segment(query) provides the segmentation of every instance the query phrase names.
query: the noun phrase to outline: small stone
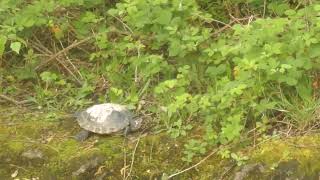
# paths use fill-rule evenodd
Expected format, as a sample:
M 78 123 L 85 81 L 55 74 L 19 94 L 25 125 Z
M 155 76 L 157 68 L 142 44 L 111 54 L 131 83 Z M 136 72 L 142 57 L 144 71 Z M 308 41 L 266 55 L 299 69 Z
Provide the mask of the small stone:
M 264 172 L 265 169 L 263 165 L 259 163 L 254 163 L 256 164 L 249 164 L 242 166 L 241 170 L 235 173 L 235 176 L 233 180 L 240 180 L 247 179 L 250 174 L 252 174 L 259 173 L 257 174 Z
M 104 158 L 101 156 L 96 156 L 91 158 L 87 161 L 87 162 L 80 166 L 80 168 L 73 172 L 72 173 L 73 176 L 78 176 L 90 170 L 91 169 L 93 169 L 100 165 L 100 164 L 104 162 Z
M 18 174 L 18 170 L 15 170 L 11 175 L 12 179 L 13 178 L 17 177 Z
M 22 153 L 22 157 L 24 157 L 30 159 L 41 159 L 43 158 L 43 154 L 40 150 L 36 149 L 31 149 L 29 150 L 28 150 Z

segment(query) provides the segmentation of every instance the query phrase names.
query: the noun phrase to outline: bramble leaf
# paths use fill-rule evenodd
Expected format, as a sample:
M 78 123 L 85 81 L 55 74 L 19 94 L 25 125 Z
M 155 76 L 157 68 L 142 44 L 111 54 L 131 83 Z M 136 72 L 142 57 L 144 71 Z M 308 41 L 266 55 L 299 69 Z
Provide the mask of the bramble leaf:
M 21 47 L 21 43 L 19 42 L 13 42 L 10 44 L 10 48 L 15 52 L 18 54 L 19 54 Z

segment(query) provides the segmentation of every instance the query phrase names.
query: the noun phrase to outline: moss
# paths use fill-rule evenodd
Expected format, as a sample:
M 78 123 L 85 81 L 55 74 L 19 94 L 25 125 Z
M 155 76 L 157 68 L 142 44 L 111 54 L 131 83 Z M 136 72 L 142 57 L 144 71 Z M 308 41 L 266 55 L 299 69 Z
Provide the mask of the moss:
M 318 152 L 318 144 L 320 144 L 320 139 L 318 135 L 312 136 L 306 136 L 300 137 L 290 138 L 283 140 L 284 139 L 275 140 L 262 144 L 258 149 L 254 151 L 252 159 L 253 161 L 260 162 L 266 164 L 269 169 L 275 168 L 282 162 L 286 162 L 292 160 L 297 160 L 299 163 L 299 169 L 296 170 L 301 174 L 307 175 L 311 175 L 315 173 L 320 171 L 320 155 Z
M 3 128 L 1 124 L 0 129 L 0 133 L 1 131 L 0 138 L 0 143 L 2 141 L 6 141 L 8 137 L 9 132 L 7 128 L 6 129 L 4 125 Z
M 58 143 L 60 144 L 56 144 L 56 148 L 59 151 L 58 156 L 60 160 L 67 161 L 78 154 L 79 153 L 79 144 L 75 140 L 71 139 Z
M 14 128 L 18 129 L 17 134 L 21 136 L 23 136 L 34 139 L 40 138 L 43 134 L 47 134 L 49 130 L 50 131 L 54 131 L 56 129 L 55 127 L 56 125 L 50 122 L 40 121 L 36 121 L 33 120 L 29 121 L 23 122 L 23 124 L 19 125 L 16 127 Z
M 101 167 L 109 173 L 107 179 L 122 179 L 120 172 L 124 164 L 124 156 L 126 153 L 126 163 L 130 166 L 133 153 L 135 153 L 135 158 L 133 168 L 131 173 L 134 179 L 151 179 L 160 178 L 163 173 L 172 174 L 192 165 L 193 164 L 187 164 L 180 159 L 183 157 L 183 143 L 187 141 L 187 138 L 173 139 L 169 138 L 166 133 L 163 133 L 141 137 L 136 151 L 134 151 L 137 142 L 138 134 L 131 134 L 128 141 L 124 144 L 124 137 L 95 135 L 81 144 L 69 137 L 79 130 L 77 124 L 72 121 L 66 120 L 59 122 L 50 122 L 46 121 L 45 114 L 41 113 L 33 112 L 32 115 L 22 116 L 19 114 L 12 119 L 14 125 L 10 126 L 1 126 L 0 129 L 1 134 L 0 139 L 2 145 L 0 149 L 0 177 L 10 177 L 10 175 L 15 169 L 6 165 L 9 163 L 27 169 L 27 171 L 19 171 L 19 178 L 26 177 L 39 177 L 42 179 L 66 179 L 83 164 L 90 160 L 93 156 L 102 156 L 105 160 Z M 275 168 L 283 161 L 297 160 L 301 166 L 298 171 L 301 173 L 306 172 L 310 174 L 320 171 L 320 154 L 317 154 L 320 141 L 320 136 L 313 135 L 301 137 L 284 139 L 273 140 L 262 144 L 257 148 L 251 149 L 239 147 L 239 150 L 243 150 L 243 155 L 250 157 L 252 162 L 261 162 L 267 164 L 268 169 Z M 234 164 L 226 160 L 221 160 L 220 156 L 212 156 L 196 168 L 180 175 L 176 178 L 185 179 L 196 179 L 201 176 L 204 179 L 211 179 L 219 176 Z M 40 149 L 44 154 L 44 158 L 43 162 L 37 164 L 32 161 L 24 161 L 20 159 L 21 152 L 25 151 L 27 147 Z M 89 172 L 88 177 L 92 177 L 98 169 L 98 167 Z M 194 163 L 199 162 L 203 157 L 194 158 Z M 3 161 L 8 157 L 11 159 L 10 162 Z M 1 116 L 0 121 L 5 121 Z
M 8 148 L 11 150 L 8 150 L 12 153 L 17 154 L 21 152 L 25 149 L 24 143 L 16 141 L 9 141 L 7 144 Z
M 109 139 L 102 140 L 99 142 L 98 143 L 96 146 L 100 151 L 100 152 L 104 154 L 108 159 L 117 158 L 123 157 L 123 152 L 122 154 L 123 148 L 123 138 L 107 138 Z
M 55 173 L 59 173 L 63 174 L 64 170 L 65 171 L 67 164 L 71 159 L 79 154 L 79 150 L 80 148 L 77 142 L 71 139 L 70 140 L 66 140 L 61 142 L 55 142 L 49 145 L 55 148 L 55 152 L 53 153 L 52 149 L 51 152 L 51 156 L 49 160 L 48 167 L 47 166 L 48 171 Z

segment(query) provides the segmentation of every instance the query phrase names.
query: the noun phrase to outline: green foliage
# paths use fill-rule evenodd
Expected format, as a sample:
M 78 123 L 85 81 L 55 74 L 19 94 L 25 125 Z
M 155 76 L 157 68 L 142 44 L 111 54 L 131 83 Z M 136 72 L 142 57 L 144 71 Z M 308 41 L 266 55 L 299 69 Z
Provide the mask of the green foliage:
M 187 125 L 183 126 L 182 121 L 180 118 L 179 120 L 178 120 L 172 124 L 172 126 L 168 131 L 171 136 L 171 137 L 176 138 L 180 136 L 180 135 L 182 136 L 186 136 L 187 132 L 187 131 L 192 129 L 192 125 Z
M 48 72 L 44 72 L 40 74 L 41 79 L 47 83 L 54 82 L 58 79 L 58 76 L 54 73 Z
M 240 153 L 236 153 L 229 151 L 231 150 L 225 149 L 223 149 L 218 152 L 222 158 L 227 159 L 231 158 L 232 159 L 236 162 L 237 166 L 242 166 L 249 158 L 249 157 L 241 155 Z
M 284 111 L 284 113 L 291 123 L 301 130 L 310 126 L 314 123 L 318 121 L 319 117 L 320 109 L 320 104 L 318 100 L 313 98 L 312 94 L 306 95 L 308 94 L 303 94 L 303 99 L 302 103 L 300 98 L 295 95 L 292 95 L 288 94 L 290 95 L 285 95 L 281 96 L 281 101 L 279 104 L 280 108 Z M 308 88 L 303 88 L 303 91 L 308 90 Z
M 15 52 L 18 54 L 19 54 L 21 47 L 21 43 L 19 42 L 13 42 L 10 44 L 10 48 Z
M 237 165 L 238 166 L 240 166 L 246 163 L 244 162 L 249 159 L 247 156 L 242 156 L 238 155 L 235 153 L 231 153 L 231 155 L 230 155 L 232 159 L 236 161 Z
M 207 143 L 199 141 L 199 140 L 192 139 L 186 144 L 185 145 L 185 151 L 183 152 L 185 156 L 181 159 L 187 162 L 192 162 L 193 157 L 198 154 L 203 154 L 207 151 L 206 150 Z
M 187 1 L 175 0 L 139 0 L 123 1 L 113 4 L 102 1 L 77 1 L 73 0 L 53 1 L 34 0 L 30 2 L 5 0 L 0 2 L 0 55 L 7 59 L 6 66 L 10 68 L 18 66 L 22 67 L 14 73 L 8 72 L 7 78 L 19 81 L 32 80 L 32 90 L 37 93 L 31 98 L 40 106 L 51 108 L 78 108 L 97 101 L 102 102 L 108 101 L 129 104 L 131 108 L 139 107 L 143 102 L 147 102 L 143 110 L 152 112 L 160 122 L 159 126 L 165 126 L 173 139 L 180 136 L 191 137 L 197 132 L 200 138 L 186 142 L 185 161 L 190 162 L 195 155 L 205 153 L 206 149 L 216 144 L 226 144 L 240 139 L 242 133 L 253 124 L 264 132 L 268 126 L 271 110 L 292 107 L 282 98 L 297 99 L 298 103 L 311 98 L 314 103 L 311 75 L 319 70 L 320 43 L 319 39 L 320 25 L 318 21 L 319 3 L 298 5 L 281 1 L 269 1 L 265 4 L 254 0 L 224 1 L 191 0 Z M 93 41 L 88 42 L 86 46 L 72 50 L 66 59 L 48 65 L 47 69 L 36 69 L 43 62 L 39 50 L 39 44 L 33 43 L 40 39 L 44 42 L 45 48 L 53 49 L 70 45 L 70 40 L 80 40 L 88 36 L 93 37 Z M 238 15 L 244 14 L 244 3 L 249 6 L 246 10 L 263 14 L 266 18 L 257 18 L 245 24 L 236 24 L 226 33 L 221 33 L 218 38 L 211 36 L 214 31 L 212 24 L 217 21 L 215 12 L 222 12 L 221 20 L 227 22 L 229 13 L 234 9 Z M 64 62 L 69 62 L 69 58 L 80 59 L 81 63 L 75 65 L 71 63 L 65 66 Z M 229 156 L 241 164 L 244 159 L 235 154 Z M 11 87 L 0 91 L 14 93 L 16 89 Z M 319 106 L 311 105 L 315 109 Z

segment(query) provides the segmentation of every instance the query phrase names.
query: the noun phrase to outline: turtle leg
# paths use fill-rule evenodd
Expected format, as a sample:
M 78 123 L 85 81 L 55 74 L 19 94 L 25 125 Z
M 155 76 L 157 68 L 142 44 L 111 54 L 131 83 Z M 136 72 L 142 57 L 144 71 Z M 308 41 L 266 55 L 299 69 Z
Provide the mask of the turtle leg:
M 74 139 L 80 142 L 84 141 L 85 140 L 89 137 L 91 133 L 90 132 L 86 130 L 84 130 L 80 131 L 77 135 L 75 135 Z
M 126 138 L 128 133 L 130 132 L 130 127 L 128 125 L 124 130 L 124 137 Z

